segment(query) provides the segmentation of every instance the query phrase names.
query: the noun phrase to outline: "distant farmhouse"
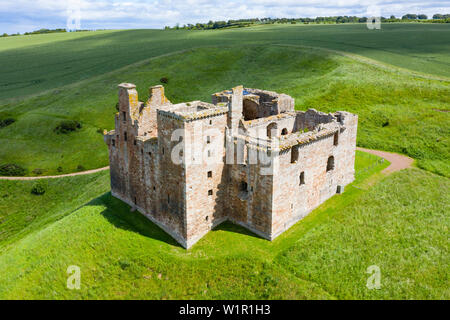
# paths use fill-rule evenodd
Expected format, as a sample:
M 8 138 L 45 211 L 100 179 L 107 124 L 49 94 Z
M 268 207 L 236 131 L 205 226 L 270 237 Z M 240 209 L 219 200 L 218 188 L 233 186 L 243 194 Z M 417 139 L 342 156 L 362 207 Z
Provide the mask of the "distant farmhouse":
M 189 248 L 214 227 L 227 220 L 240 225 L 269 240 L 274 239 L 334 194 L 343 192 L 345 186 L 353 181 L 358 116 L 342 111 L 327 114 L 311 109 L 305 112 L 294 110 L 294 99 L 288 95 L 262 90 L 239 87 L 212 94 L 212 104 L 199 101 L 187 103 L 172 104 L 165 96 L 163 86 L 150 87 L 150 99 L 145 103 L 139 101 L 135 85 L 125 83 L 119 85 L 119 111 L 115 117 L 115 130 L 106 133 L 104 137 L 109 149 L 112 195 L 131 205 L 168 233 L 185 248 Z

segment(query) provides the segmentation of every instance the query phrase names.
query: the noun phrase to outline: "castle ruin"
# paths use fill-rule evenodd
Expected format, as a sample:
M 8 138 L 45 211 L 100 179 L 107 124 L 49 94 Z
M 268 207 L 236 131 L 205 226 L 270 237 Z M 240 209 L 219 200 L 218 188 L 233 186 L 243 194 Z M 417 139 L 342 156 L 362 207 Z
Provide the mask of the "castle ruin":
M 104 137 L 109 149 L 111 185 L 112 195 L 131 205 L 168 233 L 185 248 L 189 248 L 214 227 L 227 220 L 245 227 L 261 237 L 272 240 L 333 195 L 343 192 L 345 186 L 353 181 L 358 116 L 343 111 L 327 114 L 312 109 L 305 111 L 294 111 L 294 99 L 287 95 L 263 90 L 238 87 L 213 94 L 211 103 L 196 101 L 186 103 L 172 104 L 166 97 L 162 86 L 150 87 L 150 97 L 146 103 L 139 101 L 135 85 L 124 83 L 119 85 L 119 111 L 115 117 L 115 130 L 106 133 Z

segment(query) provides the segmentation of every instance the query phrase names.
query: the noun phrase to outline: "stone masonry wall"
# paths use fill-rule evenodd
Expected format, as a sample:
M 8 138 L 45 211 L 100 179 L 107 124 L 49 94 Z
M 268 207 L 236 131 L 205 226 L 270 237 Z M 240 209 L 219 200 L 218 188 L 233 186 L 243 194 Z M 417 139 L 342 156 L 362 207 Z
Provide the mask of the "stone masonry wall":
M 305 112 L 294 111 L 294 100 L 287 95 L 256 89 L 245 89 L 241 86 L 212 95 L 213 105 L 197 101 L 173 106 L 166 97 L 162 86 L 150 87 L 150 98 L 146 103 L 140 102 L 134 84 L 119 84 L 119 111 L 115 117 L 115 129 L 105 134 L 105 140 L 109 148 L 111 183 L 112 194 L 138 210 L 167 232 L 184 247 L 189 248 L 215 226 L 226 220 L 242 225 L 262 237 L 272 240 L 334 194 L 343 192 L 345 186 L 353 181 L 358 116 L 341 111 L 332 114 L 327 114 L 311 109 Z M 274 156 L 274 174 L 263 173 L 264 163 L 249 161 L 256 149 Z M 234 143 L 234 163 L 226 163 L 226 141 L 229 137 Z M 186 148 L 186 140 L 196 142 L 195 146 L 200 148 L 200 155 Z M 181 163 L 172 162 L 172 153 L 177 153 L 185 161 Z M 238 148 L 242 148 L 245 160 L 240 164 L 237 158 Z M 244 93 L 253 103 L 244 110 Z M 276 136 L 268 137 L 267 127 L 276 129 Z M 172 141 L 174 130 L 180 130 L 182 137 Z M 280 150 L 272 150 L 272 141 L 280 141 Z M 245 122 L 244 116 L 252 119 Z M 301 133 L 307 127 L 308 133 Z

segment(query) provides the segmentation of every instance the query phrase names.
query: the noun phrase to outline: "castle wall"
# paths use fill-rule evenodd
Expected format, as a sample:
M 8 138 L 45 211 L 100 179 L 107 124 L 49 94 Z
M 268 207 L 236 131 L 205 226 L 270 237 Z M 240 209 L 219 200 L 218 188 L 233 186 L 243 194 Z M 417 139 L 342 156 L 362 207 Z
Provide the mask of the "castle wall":
M 172 162 L 172 150 L 180 141 L 171 141 L 173 132 L 178 129 L 184 132 L 184 122 L 169 118 L 158 113 L 157 124 L 158 126 L 157 149 L 155 153 L 156 158 L 155 187 L 155 194 L 157 198 L 156 211 L 151 213 L 154 219 L 171 229 L 173 233 L 186 240 L 186 223 L 185 219 L 186 209 L 186 178 L 184 165 Z
M 354 158 L 356 143 L 356 127 L 357 117 L 348 117 L 348 124 L 352 126 L 339 133 L 338 144 L 335 146 L 335 138 L 333 134 L 312 142 L 298 146 L 298 160 L 292 164 L 292 148 L 280 153 L 278 170 L 274 175 L 272 234 L 272 239 L 287 229 L 333 195 L 343 192 L 345 186 L 354 180 Z M 327 171 L 328 160 L 330 156 L 334 156 L 334 169 Z M 301 183 L 300 175 L 304 172 L 304 183 Z
M 150 87 L 150 99 L 144 104 L 139 101 L 134 84 L 120 84 L 119 89 L 119 111 L 115 117 L 115 129 L 104 135 L 109 148 L 111 183 L 112 194 L 138 210 L 168 233 L 187 249 L 214 227 L 227 219 L 244 227 L 265 238 L 272 240 L 334 194 L 343 192 L 344 186 L 353 181 L 358 116 L 345 112 L 327 114 L 311 109 L 305 112 L 293 112 L 294 100 L 286 95 L 255 89 L 246 89 L 260 97 L 246 96 L 262 104 L 256 110 L 254 104 L 243 110 L 243 86 L 213 96 L 213 102 L 227 101 L 228 107 L 195 102 L 173 105 L 165 98 L 163 86 Z M 273 125 L 277 128 L 276 136 L 280 137 L 285 127 L 287 132 L 280 140 L 281 152 L 273 157 L 275 171 L 269 174 L 254 148 L 254 143 L 258 142 L 263 150 L 270 141 L 267 136 L 267 127 Z M 240 143 L 235 144 L 234 163 L 226 163 L 225 137 L 229 134 Z M 200 152 L 179 148 L 187 142 L 193 142 Z M 238 129 L 244 127 L 250 138 L 245 144 Z M 275 114 L 266 118 L 257 118 L 268 109 Z M 259 119 L 243 122 L 243 111 L 247 112 L 247 116 Z M 238 148 L 243 148 L 243 163 L 238 160 Z M 185 161 L 173 162 L 175 152 Z M 313 132 L 290 135 L 306 128 Z M 182 137 L 172 140 L 177 129 Z M 257 162 L 253 164 L 251 156 L 256 154 Z
M 225 204 L 227 200 L 227 173 L 225 169 L 225 132 L 227 125 L 227 114 L 195 120 L 185 123 L 186 135 L 190 135 L 190 142 L 200 141 L 204 150 L 201 155 L 195 153 L 191 149 L 191 154 L 193 162 L 186 165 L 186 211 L 187 233 L 187 243 L 189 247 L 215 226 L 223 222 L 226 218 Z M 195 163 L 194 158 L 201 156 L 205 160 L 200 163 Z M 208 151 L 210 151 L 210 157 L 208 157 Z

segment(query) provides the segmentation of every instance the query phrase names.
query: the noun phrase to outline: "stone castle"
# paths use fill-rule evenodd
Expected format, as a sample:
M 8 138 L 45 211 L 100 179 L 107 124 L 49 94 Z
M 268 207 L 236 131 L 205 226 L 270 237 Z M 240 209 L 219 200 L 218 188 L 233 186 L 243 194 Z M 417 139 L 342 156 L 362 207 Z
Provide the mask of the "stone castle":
M 139 102 L 135 85 L 124 83 L 119 85 L 119 111 L 115 117 L 115 130 L 105 133 L 104 139 L 109 149 L 111 185 L 112 195 L 131 205 L 168 233 L 185 248 L 189 248 L 214 227 L 227 220 L 245 227 L 261 237 L 272 240 L 334 194 L 343 192 L 345 186 L 353 181 L 358 116 L 344 111 L 327 114 L 311 109 L 305 112 L 294 110 L 294 99 L 287 95 L 263 90 L 238 87 L 213 94 L 211 103 L 196 101 L 186 103 L 172 104 L 166 97 L 162 86 L 151 87 L 148 102 Z M 174 161 L 174 154 L 179 157 L 180 161 Z M 212 156 L 216 161 L 205 161 Z M 190 148 L 202 149 L 197 153 Z

